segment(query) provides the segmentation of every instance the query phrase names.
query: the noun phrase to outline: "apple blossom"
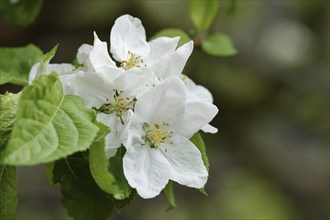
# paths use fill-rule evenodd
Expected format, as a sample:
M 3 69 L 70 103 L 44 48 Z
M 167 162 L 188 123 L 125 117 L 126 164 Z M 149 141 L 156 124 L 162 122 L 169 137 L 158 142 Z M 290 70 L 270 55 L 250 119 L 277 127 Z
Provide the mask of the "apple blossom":
M 135 188 L 140 196 L 144 198 L 151 198 L 157 196 L 170 180 L 172 180 L 184 185 L 195 188 L 202 188 L 207 181 L 208 173 L 202 161 L 201 154 L 195 145 L 190 142 L 189 138 L 206 124 L 210 122 L 218 112 L 217 107 L 211 104 L 198 102 L 186 102 L 186 93 L 184 83 L 178 78 L 172 77 L 164 80 L 144 94 L 136 101 L 134 111 L 129 110 L 130 119 L 123 132 L 124 141 L 123 143 L 127 150 L 123 159 L 124 173 L 127 180 L 131 187 Z

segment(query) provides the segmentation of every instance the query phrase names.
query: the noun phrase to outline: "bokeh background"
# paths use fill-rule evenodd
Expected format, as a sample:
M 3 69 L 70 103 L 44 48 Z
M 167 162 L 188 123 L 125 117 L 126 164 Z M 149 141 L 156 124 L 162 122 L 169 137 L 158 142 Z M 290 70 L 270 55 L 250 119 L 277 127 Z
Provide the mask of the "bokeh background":
M 258 0 L 237 0 L 235 4 L 230 1 L 220 1 L 220 11 L 211 30 L 227 33 L 233 40 L 239 54 L 235 56 L 225 58 L 213 57 L 196 48 L 192 55 L 184 72 L 199 84 L 203 85 L 213 92 L 215 103 L 221 110 L 212 123 L 220 129 L 217 135 L 203 134 L 211 166 L 210 175 L 206 188 L 209 196 L 205 197 L 196 190 L 175 184 L 178 209 L 166 213 L 167 203 L 164 194 L 152 200 L 144 200 L 136 196 L 131 205 L 120 212 L 113 213 L 110 219 L 273 219 L 289 220 L 312 219 L 329 219 L 329 40 L 329 2 L 320 0 Z M 35 23 L 27 28 L 17 27 L 7 22 L 1 16 L 0 29 L 0 47 L 23 46 L 32 42 L 46 52 L 59 42 L 59 50 L 52 62 L 72 62 L 78 48 L 83 43 L 93 44 L 93 31 L 97 32 L 101 40 L 109 42 L 109 33 L 116 17 L 126 13 L 139 17 L 145 26 L 148 38 L 164 28 L 173 27 L 191 31 L 193 26 L 188 9 L 188 1 L 150 1 L 46 0 Z M 59 191 L 48 186 L 45 179 L 43 166 L 19 167 L 19 195 L 17 219 L 68 219 L 67 213 L 60 203 L 61 196 Z M 19 87 L 6 85 L 1 87 L 1 93 L 7 90 L 18 91 Z

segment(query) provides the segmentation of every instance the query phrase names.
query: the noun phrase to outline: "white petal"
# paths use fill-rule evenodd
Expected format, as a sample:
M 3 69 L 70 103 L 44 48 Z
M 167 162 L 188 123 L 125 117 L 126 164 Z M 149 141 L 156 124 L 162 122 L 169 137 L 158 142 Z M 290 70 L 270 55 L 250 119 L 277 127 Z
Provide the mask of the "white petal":
M 203 163 L 202 159 L 201 154 L 197 147 L 186 138 L 181 136 L 173 136 L 172 139 L 173 144 L 161 144 L 159 149 L 164 156 L 168 161 L 170 165 L 169 174 L 170 172 L 170 179 L 180 184 L 195 188 L 202 188 L 205 184 L 208 177 L 208 173 Z
M 100 40 L 95 32 L 94 33 L 94 46 L 91 52 L 90 53 L 90 62 L 92 66 L 96 73 L 97 72 L 105 73 L 110 76 L 109 77 L 110 79 L 114 79 L 118 76 L 120 71 L 117 67 L 114 61 L 110 58 L 107 47 L 107 43 L 105 42 L 100 41 Z
M 178 134 L 183 136 L 189 139 L 190 137 L 198 131 L 205 125 L 209 123 L 215 116 L 218 112 L 218 108 L 215 105 L 207 103 L 197 102 L 188 102 L 186 106 L 186 111 L 184 117 L 182 121 L 178 121 L 170 128 L 173 129 L 175 134 Z
M 142 145 L 146 142 L 141 138 L 146 135 L 142 128 L 142 124 L 137 120 L 136 116 L 132 110 L 129 110 L 126 116 L 126 124 L 122 132 L 122 137 L 121 135 L 122 140 L 121 141 L 126 148 L 127 149 L 131 148 L 133 145 L 138 144 L 142 144 Z
M 165 80 L 151 89 L 138 99 L 135 105 L 135 112 L 142 122 L 146 122 L 149 124 L 166 122 L 171 123 L 176 121 L 183 116 L 185 109 L 185 105 L 186 95 L 184 85 L 181 79 L 172 77 Z
M 74 73 L 75 68 L 72 64 L 64 63 L 62 64 L 48 64 L 46 67 L 46 71 L 44 74 L 48 75 L 49 74 L 52 72 L 56 72 L 59 75 L 71 74 Z M 29 73 L 29 83 L 33 83 L 32 82 L 35 78 L 37 74 L 40 63 L 35 63 L 37 64 L 33 65 Z
M 124 126 L 121 122 L 117 117 L 115 113 L 111 114 L 107 114 L 101 113 L 97 115 L 97 121 L 101 122 L 106 125 L 111 129 L 110 133 L 105 137 L 105 152 L 108 157 L 108 158 L 114 156 L 116 152 L 115 148 L 116 149 L 121 146 L 121 137 Z
M 82 98 L 85 102 L 86 106 L 90 108 L 94 107 L 98 108 L 105 103 L 107 98 L 109 99 L 113 97 L 113 88 L 111 83 L 104 74 L 100 73 L 88 73 L 80 72 L 75 74 L 65 75 L 60 76 L 60 80 L 61 80 L 64 92 L 66 95 L 69 94 L 77 95 Z
M 210 133 L 214 134 L 218 132 L 218 129 L 215 127 L 209 124 L 206 125 L 201 128 L 202 131 L 206 133 Z
M 209 90 L 204 87 L 200 85 L 196 85 L 190 78 L 187 78 L 185 82 L 187 94 L 187 100 L 190 101 L 196 101 L 209 103 L 213 103 L 213 99 L 212 95 Z
M 155 74 L 156 74 L 158 78 L 163 79 L 167 68 L 166 67 L 171 64 L 170 63 L 171 61 L 180 38 L 178 37 L 173 38 L 165 37 L 161 37 L 153 40 L 149 42 L 150 50 L 150 52 L 147 57 L 144 61 L 148 68 L 152 69 Z
M 140 144 L 137 144 L 130 148 L 129 148 L 124 156 L 123 161 L 124 174 L 130 186 L 136 189 L 138 193 L 141 197 L 146 199 L 155 197 L 160 194 L 161 190 L 165 187 L 169 180 L 168 175 L 168 162 L 160 152 L 159 150 L 148 147 Z
M 38 70 L 38 69 L 40 65 L 40 63 L 35 63 L 37 64 L 34 64 L 30 70 L 29 75 L 29 84 L 31 84 L 36 77 Z
M 113 84 L 116 89 L 123 91 L 123 92 L 122 96 L 127 97 L 133 96 L 134 97 L 139 97 L 147 91 L 151 89 L 157 80 L 155 76 L 152 71 L 148 69 L 134 68 L 136 69 L 131 69 L 124 72 L 114 80 Z
M 114 59 L 120 62 L 128 59 L 128 51 L 133 53 L 137 56 L 145 57 L 149 52 L 149 46 L 146 40 L 145 30 L 140 20 L 129 15 L 123 15 L 116 20 L 114 25 L 111 30 L 110 38 L 111 48 L 110 50 L 113 55 Z
M 171 64 L 165 74 L 164 77 L 165 78 L 173 76 L 179 77 L 181 74 L 187 61 L 191 54 L 193 50 L 193 41 L 189 41 L 189 42 L 185 44 L 177 49 L 172 57 Z
M 76 58 L 77 56 L 77 60 L 79 64 L 82 64 L 88 67 L 91 65 L 89 59 L 90 54 L 93 48 L 93 46 L 88 44 L 84 44 L 79 47 L 78 52 Z

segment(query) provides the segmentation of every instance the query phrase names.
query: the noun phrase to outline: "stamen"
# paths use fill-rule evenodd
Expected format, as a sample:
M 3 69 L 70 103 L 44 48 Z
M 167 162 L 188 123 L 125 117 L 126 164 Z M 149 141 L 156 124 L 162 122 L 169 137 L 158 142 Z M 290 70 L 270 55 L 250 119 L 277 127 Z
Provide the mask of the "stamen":
M 169 131 L 164 127 L 169 126 L 169 123 L 163 122 L 160 124 L 154 124 L 151 126 L 149 126 L 146 122 L 143 126 L 143 129 L 146 133 L 146 135 L 144 139 L 148 142 L 151 148 L 157 148 L 159 147 L 161 143 L 173 144 L 173 142 L 169 140 L 173 131 Z
M 124 68 L 126 70 L 130 69 L 134 67 L 141 67 L 142 64 L 145 67 L 147 67 L 146 63 L 145 65 L 143 59 L 142 60 L 141 56 L 137 56 L 133 53 L 129 51 L 128 52 L 128 56 L 127 60 L 122 61 L 120 66 Z
M 106 102 L 100 109 L 100 111 L 105 113 L 108 114 L 116 113 L 116 116 L 120 118 L 122 124 L 124 124 L 124 122 L 122 116 L 123 116 L 123 112 L 127 112 L 130 109 L 134 109 L 134 106 L 137 100 L 135 97 L 127 97 L 125 98 L 121 97 L 123 91 L 115 89 L 113 89 L 114 93 L 113 97 L 113 101 L 114 102 L 110 103 L 108 98 L 106 98 Z

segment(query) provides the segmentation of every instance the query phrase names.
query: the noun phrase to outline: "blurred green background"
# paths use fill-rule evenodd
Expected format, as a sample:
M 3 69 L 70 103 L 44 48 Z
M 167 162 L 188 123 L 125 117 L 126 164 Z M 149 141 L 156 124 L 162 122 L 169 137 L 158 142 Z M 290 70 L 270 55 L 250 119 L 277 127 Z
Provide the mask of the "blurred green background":
M 216 135 L 203 134 L 206 144 L 211 167 L 209 180 L 205 188 L 209 195 L 205 197 L 196 190 L 175 184 L 178 209 L 166 213 L 167 203 L 164 194 L 152 200 L 144 200 L 136 196 L 131 205 L 119 213 L 113 213 L 110 219 L 279 219 L 283 220 L 318 219 L 329 219 L 329 27 L 329 2 L 318 0 L 292 0 L 288 1 L 272 0 L 257 1 L 251 0 L 239 0 L 234 4 L 230 1 L 220 1 L 220 11 L 211 30 L 224 32 L 232 38 L 239 54 L 232 57 L 222 58 L 209 56 L 196 47 L 189 61 L 184 73 L 210 90 L 220 111 L 212 124 L 220 129 Z M 194 28 L 189 16 L 188 1 L 125 1 L 71 0 L 63 1 L 46 0 L 35 23 L 27 28 L 19 28 L 7 22 L 1 17 L 0 47 L 23 46 L 32 42 L 46 52 L 58 43 L 60 44 L 57 54 L 51 62 L 72 62 L 79 46 L 84 43 L 93 44 L 93 31 L 97 32 L 101 40 L 109 42 L 109 33 L 115 19 L 122 14 L 128 13 L 141 19 L 149 37 L 165 28 L 181 28 L 189 32 Z M 48 186 L 45 179 L 43 166 L 19 168 L 19 195 L 17 219 L 68 219 L 66 212 L 60 203 L 61 196 L 59 191 Z M 1 87 L 2 94 L 5 90 L 18 91 L 19 87 L 6 85 Z

